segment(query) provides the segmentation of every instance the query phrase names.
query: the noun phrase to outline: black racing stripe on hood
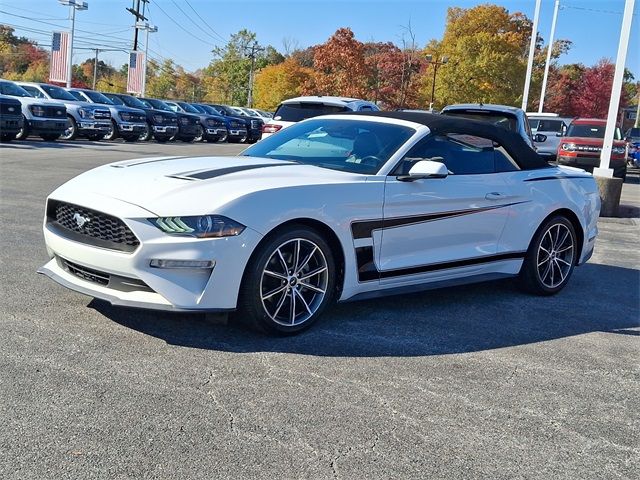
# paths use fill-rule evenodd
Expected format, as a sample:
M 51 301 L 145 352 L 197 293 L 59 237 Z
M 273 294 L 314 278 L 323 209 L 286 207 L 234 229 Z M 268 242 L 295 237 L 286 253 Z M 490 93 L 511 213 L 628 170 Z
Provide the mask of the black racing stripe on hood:
M 244 165 L 222 168 L 213 170 L 201 171 L 193 173 L 187 172 L 182 174 L 170 175 L 170 177 L 195 180 L 206 180 L 229 174 L 250 170 L 270 167 L 287 166 L 295 165 L 295 163 L 279 163 L 277 164 L 264 164 Z

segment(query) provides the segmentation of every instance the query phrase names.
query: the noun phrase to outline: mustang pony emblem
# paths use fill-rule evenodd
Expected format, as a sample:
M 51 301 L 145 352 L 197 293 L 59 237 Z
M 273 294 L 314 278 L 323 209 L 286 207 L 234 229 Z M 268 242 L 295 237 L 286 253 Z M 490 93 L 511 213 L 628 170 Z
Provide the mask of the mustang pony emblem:
M 73 216 L 73 218 L 77 224 L 78 228 L 83 228 L 83 227 L 86 223 L 90 222 L 90 218 L 86 217 L 83 217 L 80 213 L 76 212 Z

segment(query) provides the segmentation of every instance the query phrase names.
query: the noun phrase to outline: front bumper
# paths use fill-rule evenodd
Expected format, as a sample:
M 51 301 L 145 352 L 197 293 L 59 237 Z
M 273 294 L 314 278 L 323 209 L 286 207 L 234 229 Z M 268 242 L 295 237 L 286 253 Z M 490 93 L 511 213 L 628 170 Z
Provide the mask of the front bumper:
M 79 133 L 83 134 L 108 133 L 111 128 L 111 123 L 107 121 L 80 120 L 77 124 Z
M 0 133 L 5 134 L 13 134 L 18 133 L 22 129 L 23 125 L 23 120 L 22 116 L 9 116 L 5 115 L 5 116 L 0 117 Z
M 198 130 L 198 126 L 197 124 L 189 125 L 184 125 L 180 124 L 179 127 L 178 135 L 183 136 L 197 136 L 199 132 Z
M 246 129 L 242 129 L 230 128 L 232 129 L 228 129 L 228 136 L 232 138 L 247 138 L 247 131 Z
M 56 133 L 61 134 L 66 130 L 67 126 L 67 122 L 66 118 L 62 120 L 58 119 L 40 119 L 33 118 L 28 120 L 28 125 L 29 129 L 33 134 L 48 133 Z
M 215 137 L 219 137 L 217 138 L 223 137 L 227 135 L 227 129 L 225 128 L 216 127 L 214 128 L 206 128 L 205 133 L 208 136 Z
M 114 200 L 108 200 L 110 207 L 108 213 L 120 217 L 141 241 L 139 247 L 131 253 L 100 248 L 68 239 L 57 234 L 45 224 L 43 230 L 48 253 L 51 260 L 37 271 L 64 286 L 80 293 L 105 300 L 115 305 L 152 309 L 182 311 L 222 311 L 235 309 L 242 276 L 250 255 L 263 236 L 247 227 L 240 236 L 215 239 L 201 239 L 166 235 L 145 219 L 152 216 L 143 209 Z M 214 268 L 150 268 L 150 259 L 158 259 L 215 261 Z M 99 277 L 106 277 L 109 281 L 100 283 L 91 279 L 94 274 Z M 79 274 L 73 269 L 94 272 L 89 274 Z M 132 218 L 118 215 L 126 212 Z M 76 267 L 68 269 L 69 262 Z
M 153 128 L 153 132 L 156 133 L 165 133 L 168 135 L 175 135 L 178 131 L 178 127 L 176 126 L 170 126 L 154 125 Z
M 138 123 L 122 122 L 118 122 L 117 126 L 119 133 L 125 133 L 123 134 L 129 133 L 140 134 L 145 131 L 146 127 L 146 123 Z
M 558 155 L 557 160 L 557 164 L 581 168 L 591 173 L 595 167 L 599 167 L 600 163 L 600 156 L 577 156 Z M 610 163 L 610 167 L 614 172 L 614 176 L 621 177 L 626 173 L 626 162 L 624 158 L 611 158 Z

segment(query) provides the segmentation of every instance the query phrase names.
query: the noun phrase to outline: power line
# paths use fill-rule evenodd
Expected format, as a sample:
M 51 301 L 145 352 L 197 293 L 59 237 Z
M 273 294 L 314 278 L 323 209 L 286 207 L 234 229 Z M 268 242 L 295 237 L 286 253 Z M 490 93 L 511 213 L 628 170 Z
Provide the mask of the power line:
M 193 34 L 193 33 L 186 29 L 175 20 L 160 7 L 159 3 L 155 3 L 154 5 L 168 18 L 183 31 L 192 37 L 209 46 L 210 46 L 212 42 L 207 41 Z
M 219 34 L 204 20 L 192 6 L 188 0 L 185 0 L 185 2 L 189 7 L 209 30 L 212 32 L 219 38 L 224 42 L 226 42 L 226 39 Z
M 204 29 L 196 22 L 177 4 L 175 0 L 172 0 L 172 2 L 189 21 L 201 31 L 206 35 L 214 39 L 215 43 L 216 42 L 220 41 L 215 36 L 208 32 Z M 218 37 L 222 38 L 221 36 L 216 33 L 215 35 Z

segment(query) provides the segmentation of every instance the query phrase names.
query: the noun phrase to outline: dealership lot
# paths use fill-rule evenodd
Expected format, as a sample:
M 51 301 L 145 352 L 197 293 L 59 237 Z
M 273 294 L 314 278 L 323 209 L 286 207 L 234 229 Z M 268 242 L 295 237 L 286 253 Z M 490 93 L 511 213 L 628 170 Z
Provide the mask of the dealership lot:
M 338 305 L 311 331 L 294 338 L 266 338 L 232 324 L 216 325 L 195 316 L 118 309 L 67 290 L 34 273 L 47 259 L 40 230 L 46 194 L 74 175 L 103 163 L 145 156 L 235 154 L 244 146 L 221 144 L 134 144 L 99 142 L 35 142 L 0 145 L 0 293 L 0 478 L 115 478 L 517 478 L 566 479 L 637 478 L 640 434 L 638 347 L 640 292 L 639 218 L 601 219 L 599 238 L 593 260 L 576 270 L 567 288 L 554 298 L 524 296 L 508 281 Z M 623 192 L 624 212 L 637 218 L 640 207 L 640 186 L 637 173 L 631 173 Z

